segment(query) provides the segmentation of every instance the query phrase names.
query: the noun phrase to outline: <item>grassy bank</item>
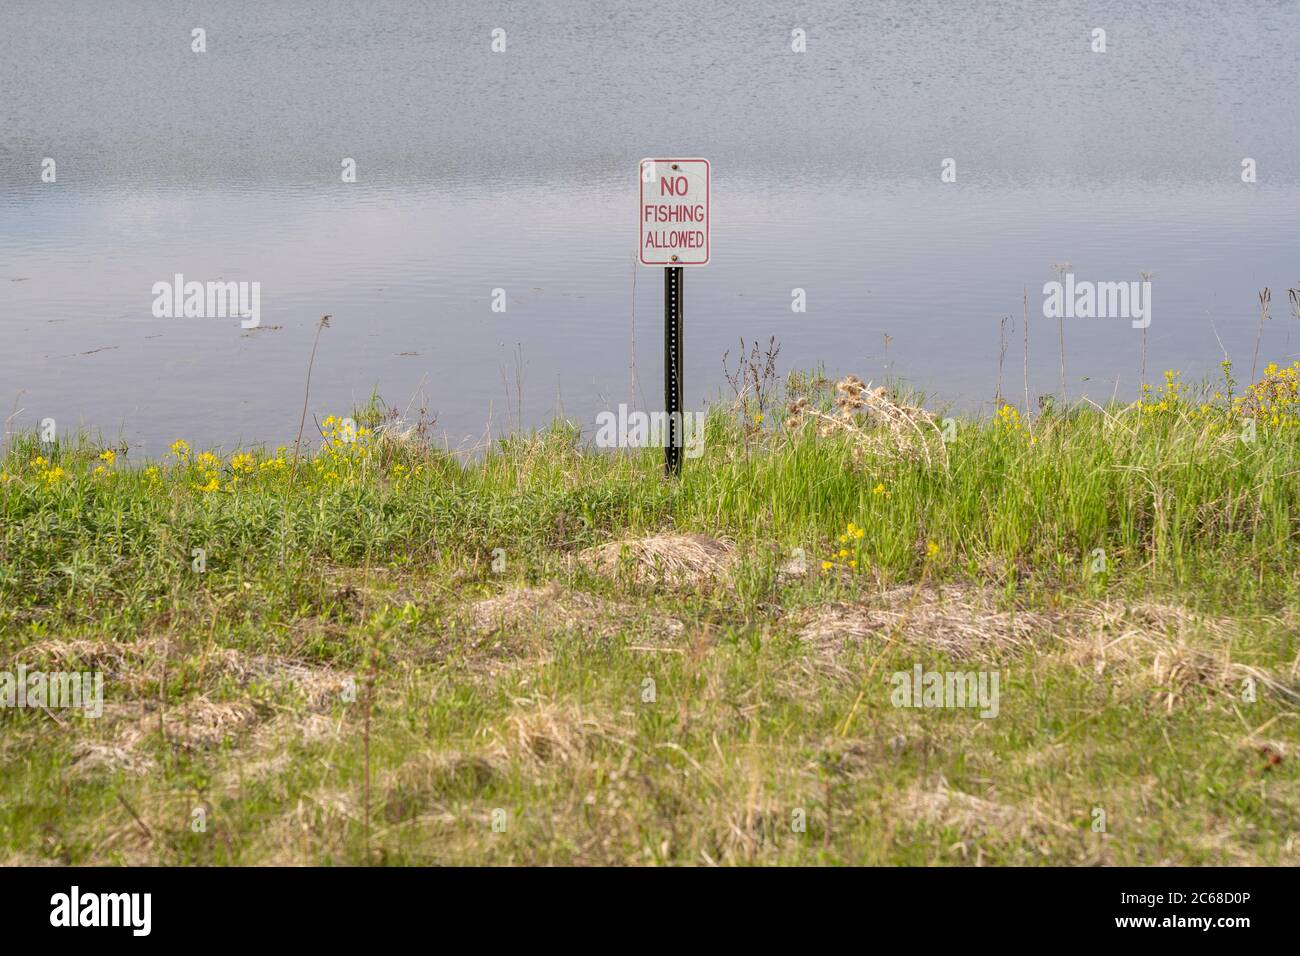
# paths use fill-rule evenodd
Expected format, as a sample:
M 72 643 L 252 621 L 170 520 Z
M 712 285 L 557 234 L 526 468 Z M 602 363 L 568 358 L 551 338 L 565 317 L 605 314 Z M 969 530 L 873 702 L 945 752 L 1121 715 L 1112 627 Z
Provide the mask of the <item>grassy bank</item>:
M 569 424 L 502 442 L 473 460 L 435 449 L 368 408 L 352 427 L 328 418 L 312 447 L 206 452 L 179 441 L 161 461 L 136 462 L 129 449 L 13 438 L 0 470 L 0 668 L 104 673 L 104 715 L 0 707 L 0 861 L 97 863 L 762 863 L 1296 863 L 1300 858 L 1296 505 L 1300 483 L 1300 415 L 1294 366 L 1235 396 L 1231 381 L 1192 392 L 1172 373 L 1139 404 L 948 420 L 859 383 L 792 379 L 779 409 L 752 399 L 709 413 L 703 455 L 668 482 L 657 451 L 595 452 Z M 996 717 L 969 707 L 896 707 L 894 674 L 928 671 L 998 674 Z

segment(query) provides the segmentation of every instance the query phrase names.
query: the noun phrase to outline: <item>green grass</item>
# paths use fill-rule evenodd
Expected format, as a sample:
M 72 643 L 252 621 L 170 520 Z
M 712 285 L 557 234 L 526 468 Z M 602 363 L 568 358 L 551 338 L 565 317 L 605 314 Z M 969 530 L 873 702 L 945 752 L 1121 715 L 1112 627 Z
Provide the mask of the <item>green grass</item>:
M 670 482 L 655 451 L 603 453 L 584 447 L 571 424 L 503 441 L 475 460 L 371 434 L 303 456 L 265 449 L 200 465 L 193 450 L 146 463 L 83 439 L 52 447 L 16 436 L 0 467 L 0 668 L 104 671 L 105 717 L 0 707 L 0 861 L 208 863 L 1296 863 L 1300 797 L 1297 769 L 1297 500 L 1300 446 L 1289 405 L 1275 424 L 1261 407 L 1253 441 L 1242 440 L 1250 406 L 1167 391 L 1140 406 L 1039 415 L 1029 427 L 1008 414 L 919 429 L 923 438 L 868 423 L 827 436 L 714 408 L 702 455 Z M 663 533 L 699 533 L 734 544 L 734 563 L 683 585 L 598 573 L 574 556 L 590 546 Z M 892 707 L 889 676 L 921 662 L 926 670 L 998 671 L 1000 714 Z M 829 612 L 876 623 L 822 644 L 809 636 L 809 621 Z M 808 574 L 779 572 L 797 548 L 807 557 Z M 1241 691 L 1249 675 L 1260 677 L 1254 702 Z M 811 401 L 831 415 L 825 389 Z

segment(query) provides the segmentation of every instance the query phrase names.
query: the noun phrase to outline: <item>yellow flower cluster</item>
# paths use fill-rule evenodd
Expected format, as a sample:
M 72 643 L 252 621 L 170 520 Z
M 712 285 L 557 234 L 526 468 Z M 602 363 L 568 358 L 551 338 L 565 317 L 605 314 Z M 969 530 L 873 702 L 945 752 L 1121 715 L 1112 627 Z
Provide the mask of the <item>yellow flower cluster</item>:
M 278 474 L 284 472 L 288 466 L 285 446 L 278 447 L 273 456 L 259 460 L 252 452 L 235 452 L 224 466 L 222 460 L 216 453 L 205 451 L 195 456 L 188 442 L 183 439 L 179 439 L 170 445 L 170 453 L 175 459 L 175 465 L 194 477 L 193 488 L 206 494 L 223 490 L 234 491 L 241 480 L 267 473 Z M 157 466 L 151 466 L 144 471 L 150 485 L 161 484 L 161 475 Z
M 1022 421 L 1017 407 L 1004 402 L 995 413 L 994 421 L 995 427 L 1012 434 L 1030 435 L 1028 429 Z
M 852 571 L 858 568 L 858 559 L 859 543 L 865 536 L 865 529 L 849 521 L 844 532 L 837 537 L 840 547 L 829 560 L 824 560 L 821 565 L 821 569 L 825 572 L 838 568 Z
M 370 429 L 364 426 L 358 427 L 352 419 L 345 418 L 341 419 L 330 414 L 321 424 L 322 449 L 339 446 L 368 447 L 368 441 L 371 434 Z
M 274 457 L 264 459 L 256 465 L 259 472 L 272 472 L 279 473 L 284 471 L 288 464 L 287 460 L 285 456 L 286 450 L 283 445 L 276 449 Z
M 1233 409 L 1240 416 L 1255 418 L 1259 424 L 1279 428 L 1292 428 L 1300 426 L 1300 360 L 1283 369 L 1271 361 L 1266 367 L 1263 378 L 1255 384 L 1247 387 L 1246 394 L 1234 400 Z
M 425 468 L 424 464 L 417 464 L 414 468 L 410 468 L 404 463 L 399 462 L 392 465 L 391 474 L 396 487 L 401 488 L 405 483 L 421 474 Z
M 1153 391 L 1152 386 L 1145 382 L 1141 387 L 1140 408 L 1145 413 L 1161 413 L 1178 412 L 1184 410 L 1186 385 L 1181 381 L 1181 373 L 1173 369 L 1163 372 L 1164 382 L 1158 391 Z
M 176 465 L 196 472 L 196 481 L 193 487 L 198 491 L 208 493 L 219 491 L 221 487 L 220 480 L 221 459 L 213 453 L 205 451 L 193 458 L 190 444 L 181 438 L 170 445 L 170 453 L 176 458 Z M 150 478 L 151 485 L 156 479 L 157 471 Z
M 38 472 L 37 478 L 45 484 L 46 488 L 50 488 L 62 481 L 71 481 L 71 476 L 68 475 L 61 466 L 55 466 Z
M 261 476 L 287 476 L 291 461 L 285 446 L 279 446 L 271 456 L 248 451 L 236 451 L 226 461 L 214 451 L 197 452 L 186 439 L 178 439 L 171 443 L 163 461 L 143 468 L 140 473 L 149 488 L 162 488 L 171 474 L 180 483 L 201 493 L 234 492 L 241 482 L 257 481 Z M 322 433 L 325 442 L 312 463 L 315 467 L 301 473 L 326 482 L 355 483 L 362 474 L 355 467 L 370 460 L 372 433 L 368 427 L 355 427 L 350 420 L 330 416 Z M 47 488 L 74 481 L 75 473 L 53 463 L 42 453 L 34 457 L 14 474 L 0 471 L 0 484 L 11 482 L 20 483 L 28 478 Z M 95 480 L 117 479 L 120 475 L 114 468 L 122 452 L 107 447 L 98 451 L 90 463 L 94 467 L 82 473 Z M 423 466 L 417 466 L 409 475 L 418 474 Z
M 355 484 L 359 470 L 363 471 L 373 452 L 371 443 L 372 433 L 367 426 L 358 426 L 351 418 L 339 418 L 331 414 L 321 422 L 322 445 L 313 465 L 319 478 L 327 483 Z
M 71 477 L 61 466 L 53 465 L 43 456 L 37 455 L 30 463 L 35 472 L 36 479 L 44 484 L 47 490 L 63 482 L 71 482 Z

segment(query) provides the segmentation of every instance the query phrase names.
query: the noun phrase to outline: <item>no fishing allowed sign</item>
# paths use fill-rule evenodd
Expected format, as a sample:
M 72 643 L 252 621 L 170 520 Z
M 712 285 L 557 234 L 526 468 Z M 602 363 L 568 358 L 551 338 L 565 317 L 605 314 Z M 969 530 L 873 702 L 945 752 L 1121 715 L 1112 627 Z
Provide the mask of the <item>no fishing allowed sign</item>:
M 710 163 L 706 158 L 644 159 L 640 165 L 640 263 L 647 266 L 666 267 L 707 265 L 710 254 Z
M 704 266 L 710 261 L 710 162 L 701 158 L 643 159 L 639 165 L 639 207 L 640 235 L 639 258 L 642 265 L 664 268 L 664 345 L 665 416 L 668 423 L 665 445 L 665 471 L 670 476 L 679 475 L 682 467 L 683 419 L 683 363 L 684 266 Z

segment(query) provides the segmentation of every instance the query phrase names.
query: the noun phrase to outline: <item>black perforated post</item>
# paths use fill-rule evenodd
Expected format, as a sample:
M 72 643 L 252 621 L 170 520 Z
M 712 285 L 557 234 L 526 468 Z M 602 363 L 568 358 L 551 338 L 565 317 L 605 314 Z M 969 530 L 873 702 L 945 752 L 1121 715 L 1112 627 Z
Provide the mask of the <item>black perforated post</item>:
M 664 340 L 665 409 L 668 421 L 665 451 L 665 471 L 670 476 L 679 474 L 681 469 L 683 437 L 682 407 L 683 389 L 682 370 L 683 268 L 677 266 L 664 268 L 665 335 Z

